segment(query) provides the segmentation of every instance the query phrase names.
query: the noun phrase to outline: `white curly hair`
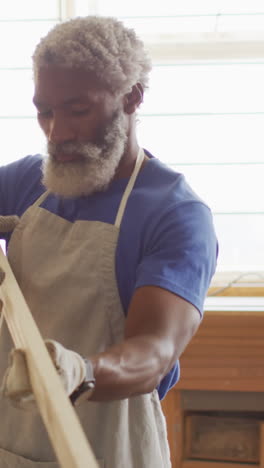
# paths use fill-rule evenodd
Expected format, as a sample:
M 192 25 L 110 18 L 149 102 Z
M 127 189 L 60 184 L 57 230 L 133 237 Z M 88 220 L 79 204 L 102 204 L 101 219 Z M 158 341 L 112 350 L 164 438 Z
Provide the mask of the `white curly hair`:
M 133 85 L 140 82 L 144 90 L 148 85 L 148 78 L 151 67 L 151 62 L 142 42 L 136 35 L 134 30 L 125 27 L 122 22 L 114 18 L 97 16 L 75 18 L 56 25 L 38 44 L 33 55 L 33 67 L 35 80 L 37 80 L 38 70 L 42 66 L 56 65 L 67 68 L 78 68 L 93 72 L 103 85 L 114 94 L 119 94 L 130 92 Z

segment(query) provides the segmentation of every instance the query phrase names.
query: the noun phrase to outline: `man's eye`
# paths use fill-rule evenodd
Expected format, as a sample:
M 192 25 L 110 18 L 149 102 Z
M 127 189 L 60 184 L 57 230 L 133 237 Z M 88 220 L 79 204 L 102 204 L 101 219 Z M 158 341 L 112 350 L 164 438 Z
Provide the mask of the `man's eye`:
M 38 117 L 44 118 L 48 118 L 52 116 L 52 112 L 50 111 L 38 111 L 37 116 L 38 114 Z
M 86 109 L 72 109 L 72 111 L 71 111 L 73 115 L 80 116 L 89 114 L 90 110 L 89 108 L 84 108 Z

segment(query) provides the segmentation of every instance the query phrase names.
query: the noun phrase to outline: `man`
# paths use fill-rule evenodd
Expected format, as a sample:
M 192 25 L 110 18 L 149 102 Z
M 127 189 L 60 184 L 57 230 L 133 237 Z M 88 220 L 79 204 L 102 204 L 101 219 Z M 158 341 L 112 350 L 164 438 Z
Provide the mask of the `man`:
M 151 65 L 142 44 L 133 31 L 125 28 L 119 21 L 110 18 L 89 17 L 75 19 L 56 26 L 38 45 L 33 57 L 35 88 L 34 100 L 39 123 L 47 138 L 48 158 L 30 156 L 0 169 L 0 214 L 21 217 L 12 235 L 3 234 L 7 240 L 9 261 L 31 310 L 43 336 L 48 339 L 47 346 L 73 403 L 79 398 L 87 400 L 75 408 L 100 465 L 109 468 L 163 468 L 171 467 L 164 420 L 159 401 L 179 379 L 178 358 L 199 326 L 206 292 L 215 269 L 217 247 L 210 210 L 192 191 L 182 175 L 172 171 L 138 145 L 136 134 L 136 112 L 142 101 Z M 35 411 L 23 412 L 1 399 L 0 466 L 55 467 L 54 455 L 41 420 Z M 6 371 L 8 354 L 12 345 L 6 332 L 1 340 L 0 371 L 4 379 L 4 394 L 24 406 L 28 400 L 20 387 L 20 374 L 27 378 L 26 366 L 21 365 L 17 377 L 13 370 L 18 354 L 11 354 L 11 367 Z

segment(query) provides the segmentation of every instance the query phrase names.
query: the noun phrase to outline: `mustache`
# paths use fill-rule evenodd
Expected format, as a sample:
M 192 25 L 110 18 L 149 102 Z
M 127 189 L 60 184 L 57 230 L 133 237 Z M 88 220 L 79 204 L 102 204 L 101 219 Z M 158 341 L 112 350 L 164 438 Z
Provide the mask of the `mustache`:
M 82 162 L 88 164 L 93 161 L 104 160 L 108 158 L 109 149 L 112 148 L 116 141 L 121 137 L 127 139 L 124 123 L 124 119 L 120 111 L 116 111 L 111 120 L 100 133 L 96 137 L 95 141 L 66 141 L 58 143 L 46 140 L 46 148 L 51 160 L 59 165 L 61 164 L 56 157 L 60 155 L 73 155 L 83 160 Z
M 82 159 L 83 159 L 83 162 L 88 162 L 92 160 L 98 160 L 102 152 L 103 146 L 94 144 L 95 143 L 71 142 L 57 143 L 51 142 L 47 142 L 47 151 L 49 155 L 54 162 L 57 162 L 57 156 L 62 155 L 73 155 Z
M 100 133 L 96 135 L 94 142 L 88 141 L 79 142 L 77 141 L 69 141 L 58 143 L 47 141 L 47 150 L 50 156 L 56 157 L 56 154 L 66 154 L 64 155 L 73 154 L 89 157 L 88 152 L 91 151 L 95 153 L 98 151 L 107 151 L 110 145 L 112 146 L 116 137 L 119 137 L 120 132 L 122 129 L 122 133 L 125 131 L 123 125 L 124 125 L 122 115 L 119 109 L 114 114 L 110 122 L 104 127 Z
M 72 142 L 61 143 L 47 142 L 47 150 L 49 155 L 54 158 L 59 154 L 66 154 L 64 155 L 74 154 L 77 156 L 81 156 L 85 158 L 87 158 L 87 150 L 92 149 L 98 149 L 98 146 L 94 144 L 90 143 Z

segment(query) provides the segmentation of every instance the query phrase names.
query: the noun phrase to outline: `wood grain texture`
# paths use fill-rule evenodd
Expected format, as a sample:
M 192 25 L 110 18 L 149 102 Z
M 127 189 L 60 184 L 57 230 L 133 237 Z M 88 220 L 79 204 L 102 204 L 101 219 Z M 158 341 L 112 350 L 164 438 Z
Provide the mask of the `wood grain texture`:
M 170 448 L 172 468 L 176 468 L 180 466 L 183 456 L 182 457 L 183 439 L 183 415 L 181 409 L 181 405 L 180 401 L 181 397 L 180 392 L 170 391 L 162 402 L 162 408 L 166 416 L 166 420 L 168 432 L 168 440 Z
M 225 413 L 226 417 L 230 412 L 244 413 L 253 411 L 263 420 L 264 406 L 264 342 L 263 338 L 264 322 L 264 309 L 256 311 L 252 306 L 252 311 L 248 310 L 220 310 L 214 311 L 207 310 L 199 329 L 183 353 L 180 359 L 181 367 L 181 378 L 176 387 L 170 390 L 168 401 L 163 403 L 164 412 L 168 422 L 169 438 L 172 458 L 175 468 L 264 468 L 264 422 L 260 423 L 259 433 L 260 441 L 260 449 L 254 449 L 254 463 L 250 459 L 250 455 L 245 461 L 227 460 L 206 460 L 206 454 L 201 454 L 205 459 L 191 459 L 192 448 L 190 444 L 191 426 L 188 422 L 188 417 L 192 411 L 205 412 L 220 411 Z M 177 421 L 181 421 L 182 434 L 177 434 L 177 439 L 182 446 L 175 446 L 175 436 L 173 429 Z M 253 439 L 243 433 L 241 437 L 244 442 L 244 446 L 251 443 Z M 222 441 L 226 435 L 224 428 L 222 434 Z M 228 434 L 228 426 L 226 432 Z
M 264 468 L 264 421 L 261 422 L 260 431 L 260 452 L 259 457 L 260 455 L 260 468 Z
M 182 468 L 259 468 L 257 464 L 239 463 L 218 462 L 210 461 L 198 461 L 186 460 L 188 461 L 184 461 L 181 467 Z
M 264 392 L 264 342 L 263 338 L 264 320 L 264 311 L 253 312 L 247 311 L 223 311 L 207 311 L 199 329 L 181 357 L 181 378 L 176 389 L 183 389 L 235 391 L 251 391 Z
M 194 459 L 236 462 L 258 464 L 260 459 L 260 421 L 256 418 L 248 418 L 238 415 L 234 417 L 220 415 L 216 413 L 211 413 L 211 415 L 193 414 L 187 416 L 185 428 L 186 452 L 185 459 Z
M 6 258 L 0 248 L 0 269 L 5 273 L 5 277 L 0 286 L 0 306 L 2 310 L 15 346 L 21 348 L 25 351 L 32 386 L 38 407 L 59 463 L 64 468 L 99 468 L 74 410 L 65 392 L 47 351 L 43 340 L 13 274 Z

